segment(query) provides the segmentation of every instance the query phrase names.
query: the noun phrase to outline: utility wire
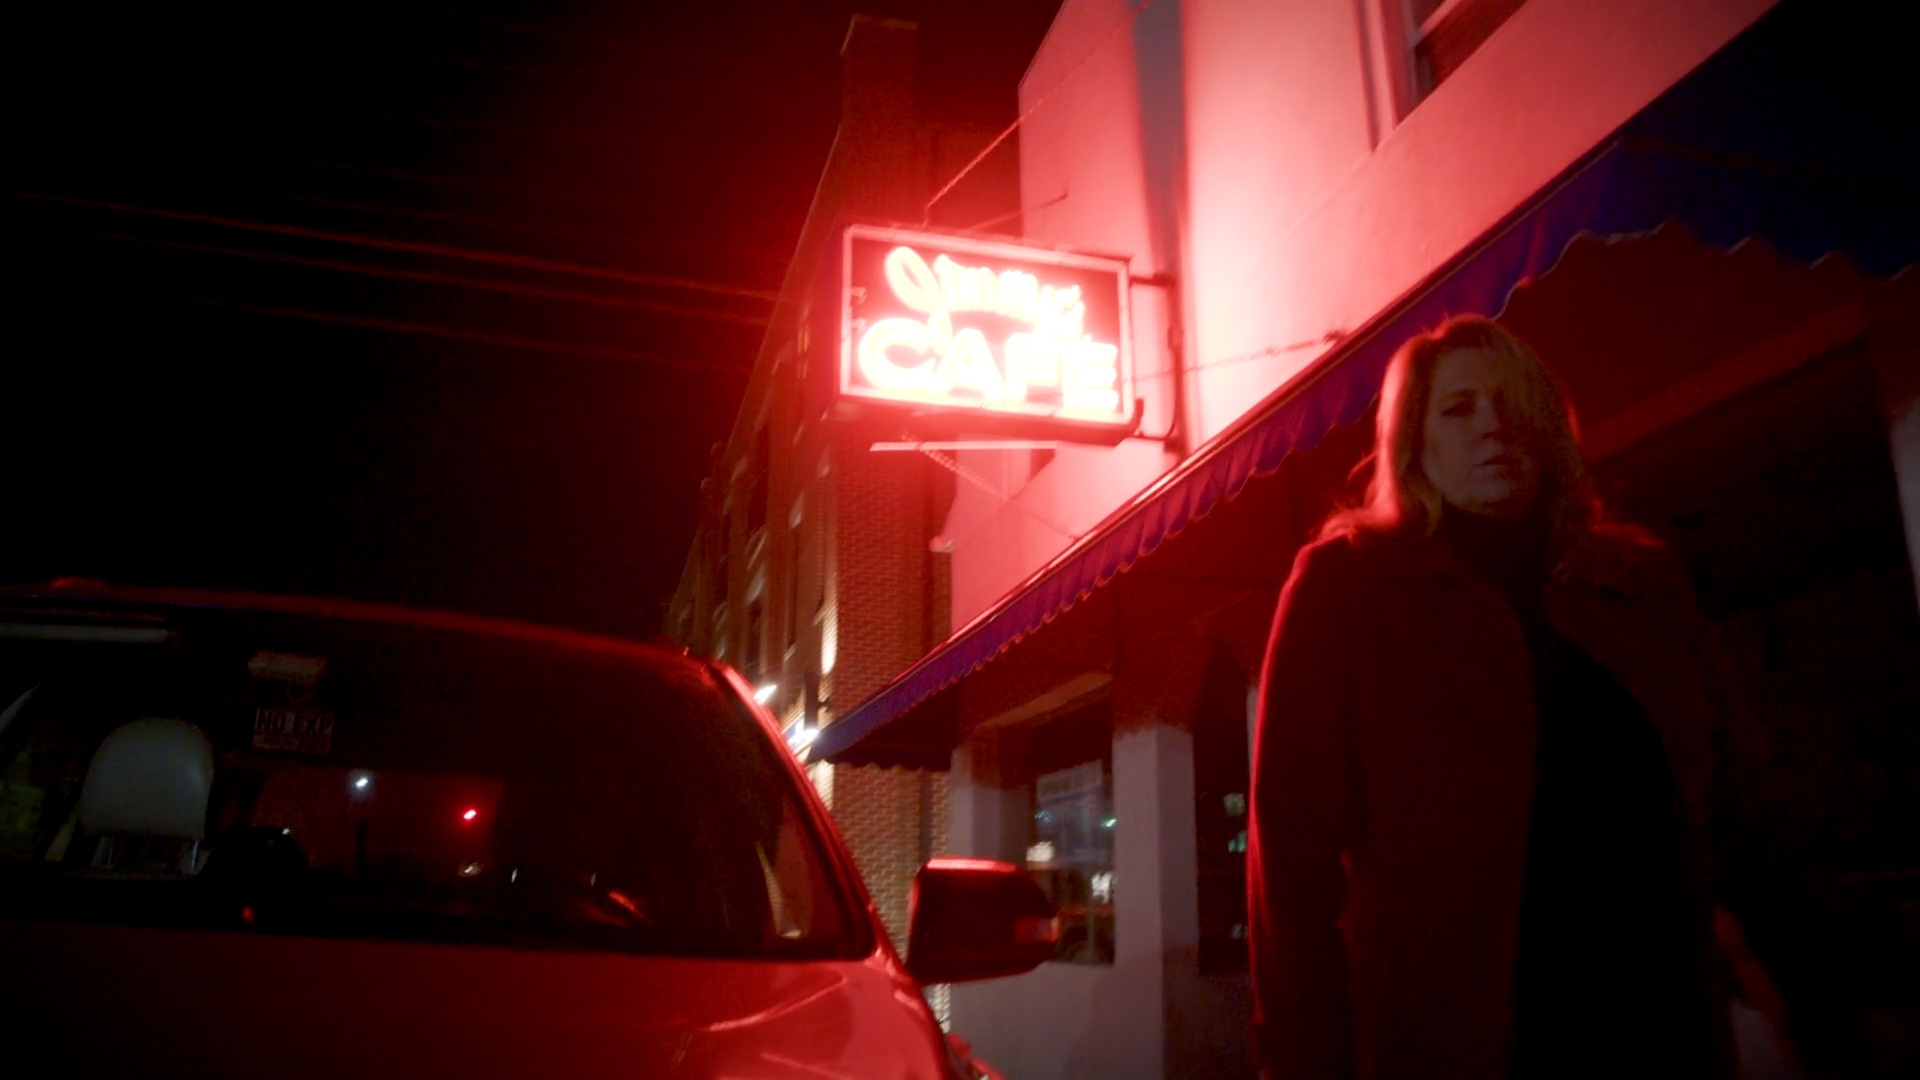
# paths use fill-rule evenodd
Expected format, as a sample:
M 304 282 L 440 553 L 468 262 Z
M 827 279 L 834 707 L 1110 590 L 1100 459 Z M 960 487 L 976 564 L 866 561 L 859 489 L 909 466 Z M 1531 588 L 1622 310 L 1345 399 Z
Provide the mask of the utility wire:
M 542 352 L 562 353 L 602 359 L 670 366 L 703 373 L 718 373 L 745 380 L 751 373 L 749 368 L 600 346 L 574 344 L 521 336 L 466 330 L 442 325 L 368 316 L 357 316 L 303 309 L 259 306 L 195 297 L 156 294 L 159 299 L 188 304 L 382 331 L 410 334 Z
M 33 223 L 29 227 L 78 236 L 295 265 L 338 272 L 459 287 L 632 310 L 642 310 L 724 321 L 752 327 L 765 327 L 767 319 L 720 311 L 685 307 L 533 285 L 509 283 L 426 271 L 407 270 L 339 260 L 314 258 L 262 251 L 223 247 Z
M 623 248 L 681 255 L 690 253 L 688 247 L 655 244 L 636 239 L 632 232 L 619 235 L 605 229 L 537 227 L 519 219 L 508 221 L 501 217 L 413 207 L 405 207 L 296 193 L 291 191 L 214 182 L 199 182 L 196 187 L 258 200 L 325 207 L 329 209 L 450 224 L 486 230 L 552 239 L 604 241 L 617 236 Z M 772 261 L 771 257 L 755 256 L 756 260 Z
M 504 223 L 493 217 L 435 209 L 397 208 L 291 192 L 200 181 L 200 186 L 284 202 L 294 202 L 403 217 L 419 217 L 425 221 L 442 221 L 535 236 L 591 237 L 598 241 L 616 235 L 625 247 L 685 255 L 686 246 L 666 246 L 636 239 L 631 231 L 621 234 L 583 229 L 551 229 L 522 222 Z M 634 209 L 632 202 L 537 190 L 511 184 L 494 184 L 467 177 L 452 177 L 336 161 L 324 161 L 317 158 L 289 158 L 283 154 L 255 154 L 255 158 L 281 165 L 293 165 L 403 183 L 499 192 L 516 200 L 629 215 Z M 777 263 L 783 268 L 794 253 L 790 248 L 748 248 L 755 263 Z M 768 292 L 768 296 L 778 296 L 778 292 Z
M 481 180 L 470 176 L 437 174 L 371 165 L 262 152 L 251 156 L 277 163 L 429 186 L 504 193 L 529 202 L 555 203 L 570 206 L 621 212 L 632 212 L 633 204 L 621 200 L 587 197 L 576 193 L 560 194 Z M 249 153 L 244 147 L 238 152 Z
M 776 292 L 586 265 L 536 257 L 371 236 L 118 203 L 16 191 L 7 194 L 25 199 L 120 212 L 201 224 L 419 254 L 618 281 L 629 284 L 685 289 L 769 301 L 780 299 Z
M 364 126 L 377 124 L 392 127 L 417 127 L 449 132 L 474 133 L 531 141 L 538 140 L 604 147 L 659 146 L 668 141 L 643 129 L 626 129 L 612 134 L 592 135 L 582 128 L 566 129 L 552 126 L 517 127 L 413 113 L 355 110 L 310 106 L 303 110 L 307 114 L 330 119 L 351 121 Z
M 1032 205 L 994 216 L 968 227 L 962 231 L 973 232 L 980 232 L 1035 211 L 1063 203 L 1068 199 L 1070 192 L 1064 192 L 1054 197 Z
M 1104 38 L 1069 68 L 1055 85 L 1037 99 L 929 199 L 923 212 L 923 225 L 931 221 L 933 206 L 948 194 L 971 172 L 1019 128 L 1021 124 L 1041 108 L 1095 56 L 1105 49 L 1120 32 L 1133 24 L 1137 19 L 1156 0 L 1142 0 L 1128 15 L 1114 26 Z
M 1280 356 L 1288 353 L 1337 344 L 1346 336 L 1344 331 L 1335 329 L 1328 331 L 1319 337 L 1280 345 L 1269 346 L 1253 351 L 1195 364 L 1178 372 L 1165 371 L 1134 375 L 1135 382 L 1141 382 L 1169 378 L 1179 374 L 1228 366 Z

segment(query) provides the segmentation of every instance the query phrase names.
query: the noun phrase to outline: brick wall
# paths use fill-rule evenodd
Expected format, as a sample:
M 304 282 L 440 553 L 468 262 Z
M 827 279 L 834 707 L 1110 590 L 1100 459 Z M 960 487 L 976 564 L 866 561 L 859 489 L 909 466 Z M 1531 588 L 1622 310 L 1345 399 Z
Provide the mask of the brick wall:
M 912 876 L 926 857 L 944 852 L 947 844 L 947 773 L 869 766 L 834 766 L 831 784 L 833 816 L 874 899 L 874 903 L 897 947 L 905 951 L 908 907 Z
M 828 715 L 843 714 L 912 664 L 947 636 L 950 605 L 946 559 L 929 552 L 928 539 L 938 532 L 952 498 L 951 476 L 919 454 L 869 452 L 869 435 L 855 431 L 836 445 L 834 567 L 832 608 L 836 646 Z M 913 875 L 926 857 L 946 850 L 946 774 L 874 767 L 835 766 L 829 805 L 896 945 L 905 948 L 908 898 Z
M 927 544 L 942 523 L 934 518 L 929 489 L 935 480 L 928 471 L 938 468 L 919 455 L 867 451 L 866 440 L 854 434 L 837 446 L 835 487 L 835 583 L 838 624 L 833 697 L 840 713 L 862 700 L 924 654 L 932 643 L 945 637 L 945 627 L 932 628 L 936 605 L 930 575 L 933 560 Z

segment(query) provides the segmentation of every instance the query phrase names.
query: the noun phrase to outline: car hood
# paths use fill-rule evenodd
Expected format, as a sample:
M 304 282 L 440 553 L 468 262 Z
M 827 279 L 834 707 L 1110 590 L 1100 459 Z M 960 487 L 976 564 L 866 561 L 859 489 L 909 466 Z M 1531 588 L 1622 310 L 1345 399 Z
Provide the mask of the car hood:
M 92 1068 L 109 1064 L 203 1076 L 353 1077 L 359 1080 L 388 1076 L 781 1078 L 945 1076 L 945 1044 L 923 999 L 890 956 L 881 951 L 863 961 L 797 963 L 676 959 L 84 925 L 0 923 L 0 954 L 10 958 L 0 1011 L 39 1045 Z

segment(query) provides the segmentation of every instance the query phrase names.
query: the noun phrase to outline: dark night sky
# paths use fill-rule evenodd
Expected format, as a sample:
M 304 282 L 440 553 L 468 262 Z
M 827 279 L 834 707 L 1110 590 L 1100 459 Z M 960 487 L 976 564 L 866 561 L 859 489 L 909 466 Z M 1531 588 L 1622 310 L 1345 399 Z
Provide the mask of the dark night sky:
M 11 90 L 0 213 L 10 280 L 0 392 L 6 523 L 0 534 L 0 581 L 63 576 L 336 595 L 459 608 L 640 637 L 653 632 L 685 558 L 710 445 L 725 436 L 838 121 L 839 44 L 856 9 L 920 21 L 922 103 L 944 116 L 1011 121 L 1015 87 L 1059 0 L 821 2 L 385 4 L 351 0 L 157 9 L 49 5 L 12 19 L 8 62 Z

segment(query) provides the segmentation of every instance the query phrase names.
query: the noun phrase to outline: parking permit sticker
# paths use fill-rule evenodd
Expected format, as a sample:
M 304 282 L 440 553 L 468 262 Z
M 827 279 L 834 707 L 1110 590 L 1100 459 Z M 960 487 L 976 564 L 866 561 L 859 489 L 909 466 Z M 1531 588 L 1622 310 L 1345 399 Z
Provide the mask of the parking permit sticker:
M 317 686 L 328 665 L 324 657 L 278 652 L 262 649 L 248 661 L 248 671 L 262 695 L 254 713 L 252 746 L 257 749 L 313 754 L 330 753 L 335 715 L 320 706 Z
M 280 653 L 261 649 L 248 662 L 249 673 L 257 681 L 277 681 L 305 688 L 312 688 L 326 669 L 326 658 Z
M 335 716 L 329 712 L 257 707 L 255 711 L 252 746 L 257 749 L 288 751 L 312 754 L 324 754 L 330 751 Z

